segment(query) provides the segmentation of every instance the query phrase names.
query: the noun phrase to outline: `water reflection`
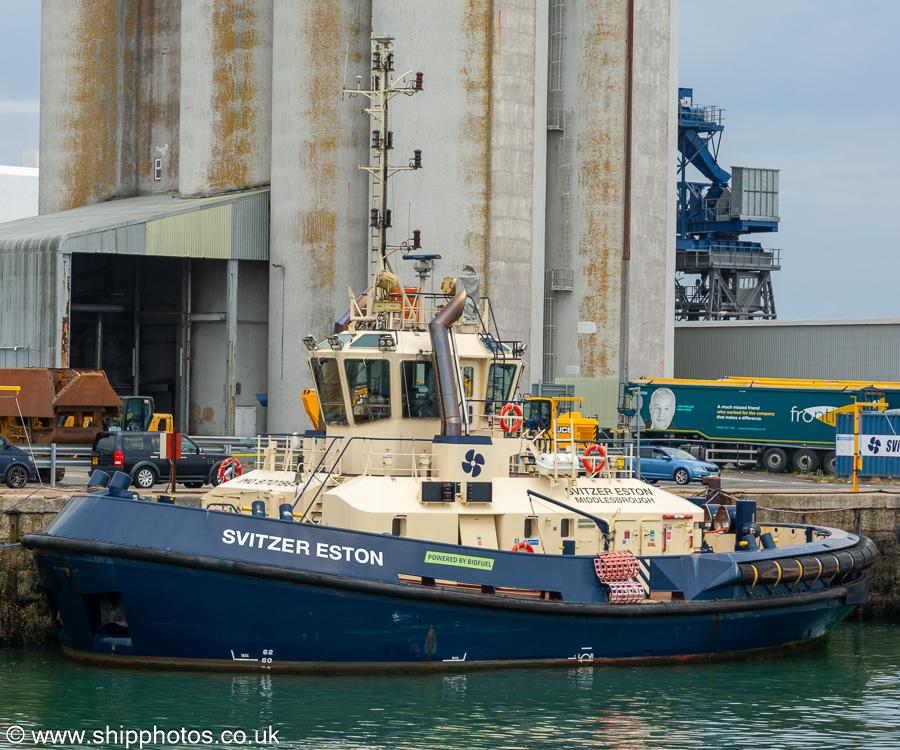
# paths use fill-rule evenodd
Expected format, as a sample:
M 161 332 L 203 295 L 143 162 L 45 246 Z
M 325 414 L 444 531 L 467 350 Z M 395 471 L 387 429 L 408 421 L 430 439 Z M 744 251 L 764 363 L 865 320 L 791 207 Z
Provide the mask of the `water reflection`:
M 309 676 L 272 674 L 233 675 L 98 668 L 67 661 L 55 650 L 0 649 L 0 748 L 12 747 L 3 732 L 11 723 L 30 729 L 145 729 L 154 727 L 209 730 L 215 738 L 228 729 L 252 733 L 274 727 L 281 748 L 423 749 L 428 748 L 613 748 L 620 750 L 695 748 L 806 748 L 827 749 L 900 747 L 900 629 L 889 625 L 845 623 L 837 629 L 828 649 L 755 662 L 693 666 L 597 668 L 579 666 L 561 670 L 509 670 L 442 674 Z

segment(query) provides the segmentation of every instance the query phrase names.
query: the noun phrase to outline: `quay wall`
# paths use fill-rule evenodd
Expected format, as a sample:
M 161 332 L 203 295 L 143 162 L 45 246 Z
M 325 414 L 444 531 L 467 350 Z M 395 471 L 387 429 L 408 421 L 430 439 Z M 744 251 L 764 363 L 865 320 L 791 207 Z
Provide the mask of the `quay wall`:
M 51 643 L 57 639 L 42 592 L 37 571 L 30 553 L 23 546 L 3 546 L 15 544 L 24 534 L 40 532 L 63 506 L 67 498 L 57 493 L 36 493 L 30 497 L 19 495 L 6 495 L 0 498 L 0 645 L 35 645 Z
M 758 520 L 762 523 L 808 523 L 851 530 L 872 538 L 879 550 L 879 557 L 871 571 L 871 599 L 851 616 L 863 619 L 894 618 L 900 615 L 900 546 L 893 530 L 900 521 L 900 493 L 789 494 L 740 493 L 758 502 Z M 55 643 L 56 635 L 42 594 L 37 572 L 29 552 L 21 546 L 2 547 L 18 541 L 23 534 L 38 532 L 46 527 L 68 498 L 49 489 L 43 493 L 0 495 L 0 645 L 37 645 Z M 176 503 L 199 505 L 199 495 L 181 494 Z

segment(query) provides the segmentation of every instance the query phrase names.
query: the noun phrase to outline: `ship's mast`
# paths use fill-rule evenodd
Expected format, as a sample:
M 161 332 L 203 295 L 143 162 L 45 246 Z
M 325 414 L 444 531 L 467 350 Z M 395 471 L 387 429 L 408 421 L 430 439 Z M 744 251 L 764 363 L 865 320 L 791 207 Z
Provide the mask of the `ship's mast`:
M 393 148 L 393 135 L 388 122 L 388 103 L 395 95 L 402 94 L 410 96 L 422 90 L 423 72 L 408 71 L 394 80 L 394 37 L 373 35 L 371 39 L 371 89 L 363 90 L 359 82 L 356 89 L 343 89 L 350 96 L 362 95 L 370 100 L 371 105 L 363 110 L 372 118 L 373 123 L 370 164 L 359 166 L 371 174 L 371 207 L 369 221 L 371 233 L 369 287 L 364 310 L 359 310 L 351 296 L 351 322 L 375 324 L 379 312 L 387 311 L 391 303 L 390 294 L 398 287 L 404 305 L 410 304 L 389 256 L 391 250 L 400 249 L 387 244 L 387 229 L 392 226 L 391 211 L 388 207 L 388 179 L 397 172 L 422 168 L 421 150 L 416 150 L 407 166 L 390 166 L 388 159 L 389 153 Z M 400 300 L 395 300 L 399 310 Z

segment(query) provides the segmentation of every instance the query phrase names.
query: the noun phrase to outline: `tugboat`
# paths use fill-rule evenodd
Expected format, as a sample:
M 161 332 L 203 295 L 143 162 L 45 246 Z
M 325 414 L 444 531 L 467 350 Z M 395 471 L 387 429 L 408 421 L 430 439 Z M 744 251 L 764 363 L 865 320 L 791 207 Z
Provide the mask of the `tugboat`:
M 422 90 L 422 74 L 409 72 L 393 81 L 393 45 L 390 37 L 372 37 L 373 88 L 345 93 L 368 97 L 376 124 L 369 170 L 376 185 L 370 282 L 324 340 L 306 337 L 314 386 L 302 398 L 316 429 L 286 440 L 260 439 L 256 468 L 208 492 L 200 509 L 150 501 L 128 489 L 128 475 L 93 474 L 88 491 L 74 496 L 43 533 L 26 535 L 21 542 L 33 552 L 63 651 L 71 657 L 108 663 L 251 670 L 462 669 L 487 666 L 728 659 L 822 642 L 832 628 L 869 595 L 866 569 L 876 560 L 875 545 L 865 537 L 821 526 L 758 523 L 755 503 L 719 495 L 702 507 L 633 476 L 629 445 L 585 435 L 579 414 L 536 420 L 533 402 L 515 397 L 525 351 L 520 343 L 501 339 L 472 270 L 444 281 L 438 294 L 427 293 L 427 281 L 439 256 L 423 253 L 418 234 L 398 249 L 385 240 L 389 146 L 387 100 Z M 415 264 L 419 285 L 403 286 L 393 260 L 398 253 Z M 422 166 L 419 153 L 404 170 Z

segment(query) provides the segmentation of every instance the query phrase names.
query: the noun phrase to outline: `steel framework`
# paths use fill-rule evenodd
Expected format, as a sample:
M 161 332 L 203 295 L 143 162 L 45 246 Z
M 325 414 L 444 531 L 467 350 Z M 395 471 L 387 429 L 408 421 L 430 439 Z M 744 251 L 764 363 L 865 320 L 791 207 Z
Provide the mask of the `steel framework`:
M 780 269 L 780 250 L 763 249 L 761 243 L 740 239 L 741 235 L 778 230 L 778 170 L 733 168 L 736 179 L 718 164 L 718 154 L 724 125 L 723 110 L 713 106 L 694 106 L 692 89 L 680 88 L 679 92 L 678 171 L 678 202 L 676 256 L 676 303 L 675 316 L 677 320 L 774 319 L 776 315 L 771 273 Z M 688 179 L 690 167 L 704 179 Z

